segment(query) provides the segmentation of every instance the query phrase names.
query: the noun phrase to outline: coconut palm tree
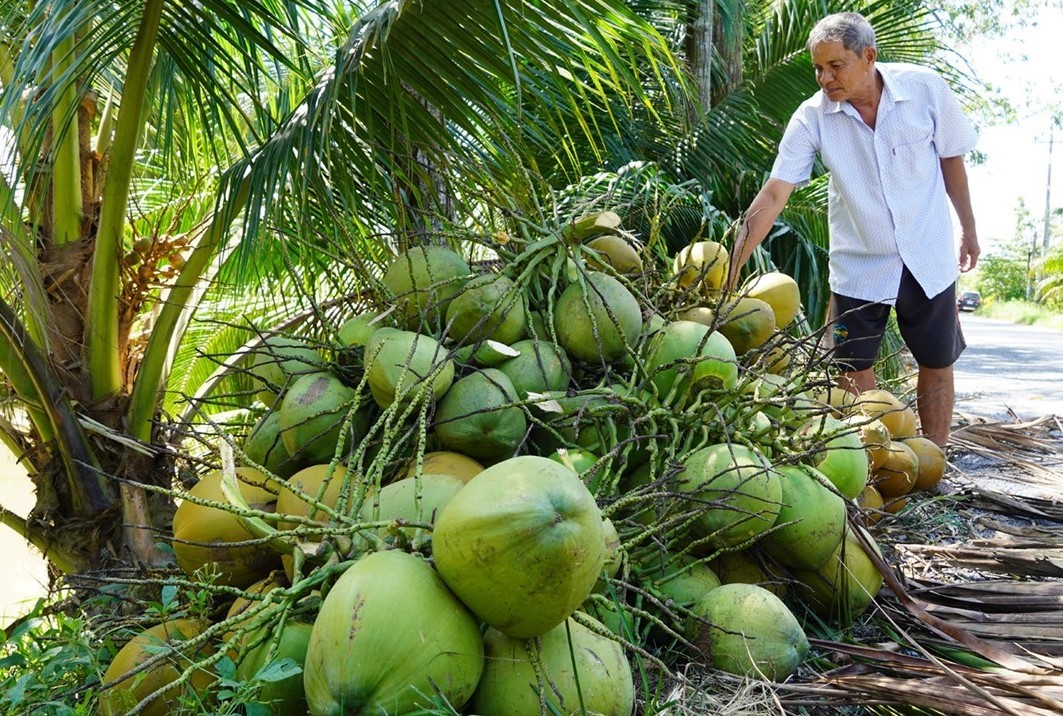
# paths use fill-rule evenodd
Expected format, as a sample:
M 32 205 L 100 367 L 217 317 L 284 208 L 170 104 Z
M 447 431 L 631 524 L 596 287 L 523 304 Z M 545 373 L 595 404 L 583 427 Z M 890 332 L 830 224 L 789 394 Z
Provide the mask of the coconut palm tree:
M 17 171 L 0 187 L 4 255 L 0 267 L 0 353 L 5 409 L 0 433 L 32 475 L 38 502 L 29 520 L 0 509 L 1 519 L 35 544 L 66 573 L 100 566 L 106 553 L 151 563 L 159 558 L 152 532 L 166 527 L 179 433 L 169 419 L 196 397 L 200 416 L 240 407 L 241 400 L 205 400 L 221 357 L 261 338 L 260 330 L 324 316 L 328 297 L 352 296 L 373 285 L 381 261 L 405 243 L 445 239 L 470 215 L 480 230 L 542 221 L 549 211 L 535 201 L 544 186 L 567 183 L 624 142 L 633 121 L 652 123 L 685 100 L 666 41 L 624 6 L 602 0 L 440 4 L 403 0 L 342 6 L 321 1 L 235 0 L 33 3 L 3 0 L 0 123 L 12 128 Z

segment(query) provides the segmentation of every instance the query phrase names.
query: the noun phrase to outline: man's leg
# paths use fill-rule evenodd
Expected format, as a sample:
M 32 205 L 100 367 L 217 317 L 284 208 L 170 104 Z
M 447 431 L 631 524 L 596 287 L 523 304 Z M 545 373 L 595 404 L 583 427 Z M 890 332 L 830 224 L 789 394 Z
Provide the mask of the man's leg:
M 958 317 L 955 295 L 955 284 L 929 299 L 905 267 L 902 278 L 897 305 L 898 324 L 901 334 L 919 366 L 917 382 L 917 410 L 920 419 L 921 433 L 943 448 L 948 440 L 951 428 L 954 398 L 954 375 L 952 366 L 966 347 Z
M 855 394 L 877 387 L 873 367 L 887 322 L 891 307 L 886 304 L 873 303 L 832 293 L 829 306 L 829 318 L 832 328 L 833 361 L 838 370 L 837 387 Z
M 869 368 L 858 371 L 843 371 L 839 374 L 837 382 L 838 387 L 851 393 L 858 394 L 865 391 L 875 389 L 877 385 L 873 369 Z
M 917 409 L 920 421 L 921 432 L 939 446 L 945 447 L 950 434 L 953 414 L 954 398 L 954 383 L 953 368 L 950 366 L 945 368 L 934 368 L 920 367 L 918 372 L 917 387 Z

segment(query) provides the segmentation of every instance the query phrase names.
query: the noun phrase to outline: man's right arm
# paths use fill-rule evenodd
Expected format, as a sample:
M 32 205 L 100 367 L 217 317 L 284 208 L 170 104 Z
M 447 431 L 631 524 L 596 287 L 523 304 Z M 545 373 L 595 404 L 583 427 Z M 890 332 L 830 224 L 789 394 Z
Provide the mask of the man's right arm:
M 746 211 L 743 222 L 738 232 L 730 257 L 730 269 L 726 289 L 732 289 L 742 268 L 754 251 L 766 237 L 793 192 L 795 185 L 777 178 L 769 178 L 762 187 Z

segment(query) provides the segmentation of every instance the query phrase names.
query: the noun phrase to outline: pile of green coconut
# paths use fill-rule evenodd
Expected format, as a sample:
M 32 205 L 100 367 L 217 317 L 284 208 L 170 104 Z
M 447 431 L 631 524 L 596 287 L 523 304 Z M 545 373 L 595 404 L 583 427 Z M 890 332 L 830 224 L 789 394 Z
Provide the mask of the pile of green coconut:
M 120 650 L 104 677 L 100 713 L 168 714 L 191 692 L 208 702 L 222 670 L 262 684 L 257 699 L 274 714 L 397 714 L 435 712 L 501 716 L 591 714 L 629 716 L 636 700 L 632 667 L 651 661 L 667 671 L 668 655 L 750 678 L 781 681 L 798 671 L 809 652 L 806 623 L 849 623 L 868 608 L 882 585 L 881 556 L 865 524 L 939 480 L 946 464 L 939 448 L 919 434 L 912 408 L 882 389 L 857 396 L 831 388 L 830 370 L 816 343 L 798 329 L 801 293 L 793 279 L 779 271 L 751 276 L 734 292 L 724 292 L 729 257 L 722 244 L 698 238 L 666 260 L 641 247 L 613 212 L 598 212 L 531 240 L 468 247 L 420 246 L 399 252 L 382 271 L 376 298 L 338 321 L 299 333 L 262 332 L 239 364 L 253 396 L 243 416 L 217 434 L 213 466 L 178 496 L 171 543 L 180 571 L 212 595 L 213 613 L 166 621 L 139 634 Z

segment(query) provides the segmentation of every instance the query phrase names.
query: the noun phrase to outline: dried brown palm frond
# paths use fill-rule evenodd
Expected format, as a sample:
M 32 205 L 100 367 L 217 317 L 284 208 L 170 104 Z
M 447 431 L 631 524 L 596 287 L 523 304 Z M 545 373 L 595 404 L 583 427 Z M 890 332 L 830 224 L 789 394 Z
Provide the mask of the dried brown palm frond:
M 816 640 L 810 640 L 816 649 L 832 653 L 850 662 L 821 676 L 820 684 L 784 684 L 776 686 L 786 708 L 838 705 L 860 703 L 867 705 L 896 705 L 930 710 L 939 713 L 966 716 L 1063 714 L 1063 674 L 1022 674 L 1006 670 L 989 671 L 945 662 L 928 655 L 916 656 L 898 651 L 896 645 L 880 648 Z
M 951 448 L 997 463 L 1005 464 L 1012 468 L 999 475 L 993 475 L 994 479 L 1024 483 L 1050 489 L 1049 496 L 1056 495 L 1063 480 L 1063 426 L 1058 416 L 1045 416 L 1033 421 L 1008 423 L 991 421 L 974 416 L 959 414 L 959 425 L 953 429 L 950 441 Z M 978 484 L 977 475 L 973 480 L 964 466 L 964 460 L 952 459 L 949 464 L 963 481 Z
M 1031 496 L 1014 496 L 975 487 L 969 491 L 974 498 L 971 507 L 981 510 L 1002 513 L 1012 520 L 1019 517 L 1035 520 L 1046 520 L 1063 523 L 1063 503 L 1058 499 L 1043 499 Z M 994 520 L 983 513 L 977 516 L 979 522 L 991 529 L 1017 534 L 1015 530 L 1020 529 L 1007 521 Z M 1035 527 L 1029 528 L 1029 533 L 1051 534 L 1054 530 Z M 1058 476 L 1056 487 L 1057 493 L 1063 492 L 1063 471 Z
M 1005 534 L 985 539 L 977 539 L 964 544 L 950 545 L 908 545 L 898 546 L 898 550 L 921 554 L 925 559 L 945 560 L 985 573 L 1003 573 L 1021 577 L 1063 577 L 1063 534 L 1047 535 L 1032 539 Z
M 983 639 L 1010 642 L 1029 652 L 1056 657 L 1063 656 L 1063 583 L 1058 581 L 1030 582 L 1011 580 L 949 584 L 928 582 L 910 583 L 908 592 L 923 604 L 927 611 Z

